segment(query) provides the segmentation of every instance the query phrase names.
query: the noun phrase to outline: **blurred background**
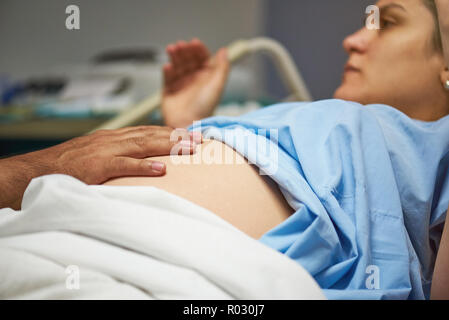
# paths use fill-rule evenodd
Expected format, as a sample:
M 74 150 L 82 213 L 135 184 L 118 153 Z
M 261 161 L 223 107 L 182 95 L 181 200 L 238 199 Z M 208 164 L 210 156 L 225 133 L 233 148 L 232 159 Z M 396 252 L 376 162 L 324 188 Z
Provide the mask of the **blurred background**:
M 264 36 L 276 39 L 288 49 L 315 100 L 331 98 L 340 81 L 347 56 L 342 47 L 343 38 L 359 29 L 364 21 L 366 7 L 375 2 L 362 0 L 123 0 L 0 0 L 0 157 L 34 150 L 58 143 L 87 132 L 118 113 L 129 108 L 160 88 L 162 64 L 167 61 L 165 46 L 178 40 L 202 39 L 212 52 L 236 40 Z M 271 61 L 262 55 L 245 58 L 234 66 L 217 114 L 235 115 L 282 100 L 288 95 Z M 65 23 L 68 16 L 65 11 L 67 6 L 74 4 L 80 8 L 80 30 L 68 30 Z M 148 117 L 146 123 L 161 124 L 160 115 L 156 112 Z

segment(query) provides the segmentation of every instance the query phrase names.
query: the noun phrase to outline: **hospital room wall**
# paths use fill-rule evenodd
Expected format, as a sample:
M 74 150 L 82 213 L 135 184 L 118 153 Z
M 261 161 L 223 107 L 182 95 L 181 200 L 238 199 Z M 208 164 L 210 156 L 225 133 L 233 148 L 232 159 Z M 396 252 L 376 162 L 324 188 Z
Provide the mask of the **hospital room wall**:
M 225 0 L 127 0 L 36 0 L 0 0 L 0 37 L 1 41 L 0 72 L 8 72 L 18 76 L 42 72 L 67 63 L 83 63 L 102 50 L 119 47 L 153 45 L 161 47 L 178 39 L 188 39 L 195 36 L 203 40 L 213 50 L 238 38 L 248 38 L 261 35 L 268 35 L 282 42 L 292 54 L 301 71 L 315 99 L 329 98 L 339 83 L 346 57 L 341 45 L 343 38 L 360 27 L 366 6 L 375 2 L 364 0 Z M 256 63 L 255 81 L 262 84 L 261 91 L 271 93 L 281 99 L 286 94 L 273 67 L 261 68 L 266 63 Z M 65 9 L 68 4 L 78 4 L 81 11 L 81 30 L 70 31 L 65 28 Z
M 347 60 L 347 56 L 342 47 L 343 38 L 359 29 L 362 25 L 365 12 L 367 6 L 377 2 L 372 0 L 287 0 L 266 0 L 264 33 L 278 40 L 287 47 L 301 71 L 314 99 L 326 99 L 331 97 L 341 81 L 342 71 Z M 285 97 L 286 93 L 284 88 L 275 74 L 274 68 L 268 64 L 266 72 L 266 92 L 278 98 Z
M 0 0 L 0 37 L 1 41 L 0 72 L 12 73 L 18 77 L 53 69 L 56 65 L 83 63 L 102 50 L 114 48 L 153 45 L 163 48 L 169 43 L 182 39 L 201 38 L 213 51 L 237 39 L 258 36 L 262 29 L 263 1 L 259 0 L 213 0 L 98 0 L 94 1 L 88 0 Z M 81 29 L 70 31 L 65 28 L 65 8 L 70 4 L 76 4 L 80 7 Z

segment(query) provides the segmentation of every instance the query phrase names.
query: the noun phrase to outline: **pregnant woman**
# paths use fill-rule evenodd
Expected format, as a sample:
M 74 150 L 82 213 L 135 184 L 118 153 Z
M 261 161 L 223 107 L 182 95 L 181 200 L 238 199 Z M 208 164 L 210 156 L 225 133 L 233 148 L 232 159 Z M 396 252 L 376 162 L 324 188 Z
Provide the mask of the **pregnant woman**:
M 153 158 L 167 163 L 167 175 L 158 178 L 128 177 L 107 181 L 107 185 L 152 185 L 181 196 L 208 209 L 244 232 L 297 261 L 312 275 L 329 298 L 357 298 L 422 299 L 429 298 L 434 265 L 449 202 L 449 72 L 444 60 L 435 3 L 427 0 L 382 0 L 377 3 L 381 10 L 381 28 L 377 30 L 362 29 L 345 39 L 343 45 L 349 56 L 340 87 L 335 92 L 334 99 L 308 103 L 291 103 L 275 105 L 237 118 L 223 117 L 207 118 L 189 129 L 201 131 L 206 139 L 193 156 L 181 156 L 186 162 L 170 156 Z M 194 40 L 188 43 L 180 42 L 167 48 L 172 61 L 164 67 L 165 81 L 162 110 L 166 123 L 173 127 L 183 127 L 211 115 L 218 101 L 227 77 L 229 66 L 224 48 L 211 58 L 201 41 Z M 215 159 L 234 159 L 231 164 L 225 161 L 208 161 L 211 157 Z

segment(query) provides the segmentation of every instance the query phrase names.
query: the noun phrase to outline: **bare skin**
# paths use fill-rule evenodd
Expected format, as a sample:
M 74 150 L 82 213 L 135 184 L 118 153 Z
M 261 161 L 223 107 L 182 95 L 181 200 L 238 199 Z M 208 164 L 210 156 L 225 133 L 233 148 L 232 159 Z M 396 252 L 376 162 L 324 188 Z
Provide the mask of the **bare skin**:
M 427 121 L 434 121 L 449 114 L 449 91 L 445 90 L 444 85 L 449 79 L 449 0 L 435 0 L 439 13 L 439 23 L 442 36 L 442 43 L 445 50 L 444 54 L 433 49 L 429 44 L 435 28 L 434 18 L 429 10 L 423 4 L 421 0 L 380 0 L 376 5 L 381 8 L 381 30 L 372 30 L 362 29 L 344 39 L 343 46 L 349 57 L 340 85 L 334 93 L 334 98 L 358 102 L 363 104 L 382 103 L 395 107 L 412 118 Z M 437 258 L 432 289 L 432 299 L 449 299 L 449 236 L 448 223 L 446 223 Z M 196 100 L 189 97 L 189 104 L 199 104 L 202 110 L 213 111 L 221 92 L 210 90 Z M 171 104 L 170 93 L 165 93 L 162 109 L 174 111 L 177 107 L 180 113 L 187 112 L 187 106 Z M 194 50 L 191 42 L 180 46 L 175 45 L 170 48 L 171 56 L 175 56 L 182 50 Z M 196 85 L 186 80 L 177 92 L 178 102 L 183 100 L 183 95 L 190 86 Z M 227 68 L 217 68 L 215 78 L 225 81 Z M 169 69 L 177 69 L 177 64 L 171 63 Z M 220 83 L 214 88 L 223 88 L 225 83 Z M 174 123 L 185 124 L 174 117 Z M 187 73 L 179 72 L 182 78 Z M 196 71 L 203 69 L 198 65 Z
M 163 67 L 164 81 L 164 86 L 162 100 L 162 112 L 166 125 L 176 128 L 181 128 L 190 125 L 193 121 L 202 119 L 212 115 L 213 110 L 218 103 L 228 76 L 229 70 L 229 64 L 226 49 L 220 49 L 214 57 L 211 57 L 209 51 L 202 42 L 197 39 L 193 39 L 192 41 L 187 43 L 183 41 L 168 46 L 166 50 L 170 57 L 171 61 Z
M 441 32 L 444 51 L 445 56 L 446 66 L 449 67 L 449 0 L 435 0 L 436 5 L 438 9 L 439 20 L 440 30 Z
M 335 93 L 333 97 L 363 103 L 384 103 L 397 108 L 413 118 L 428 121 L 436 120 L 449 113 L 449 95 L 442 86 L 449 78 L 448 64 L 449 58 L 430 50 L 427 45 L 433 26 L 432 17 L 419 0 L 380 0 L 377 5 L 383 8 L 382 19 L 382 29 L 378 31 L 361 30 L 346 39 L 343 46 L 350 56 L 342 84 Z M 3 174 L 0 178 L 0 207 L 9 206 L 18 209 L 24 189 L 33 177 L 51 173 L 63 173 L 70 174 L 88 183 L 97 184 L 116 176 L 156 176 L 165 174 L 166 167 L 157 161 L 169 161 L 167 157 L 144 158 L 151 156 L 168 153 L 174 142 L 168 140 L 168 134 L 153 128 L 149 131 L 126 128 L 119 131 L 100 132 L 90 136 L 75 139 L 65 144 L 34 153 L 0 160 L 0 168 Z M 108 181 L 109 185 L 153 185 L 182 196 L 207 208 L 255 238 L 286 219 L 292 212 L 277 188 L 269 178 L 259 176 L 254 167 L 246 163 L 240 167 L 234 166 L 208 165 L 204 164 L 197 165 L 168 166 L 170 174 L 160 178 L 130 177 Z M 211 115 L 219 100 L 229 72 L 229 66 L 225 50 L 220 50 L 213 58 L 199 40 L 194 40 L 189 43 L 180 42 L 167 48 L 172 61 L 164 67 L 164 86 L 162 112 L 167 125 L 171 127 L 184 127 L 194 121 Z M 446 224 L 435 270 L 434 283 L 441 283 L 432 288 L 432 298 L 449 298 L 447 271 L 449 267 L 449 238 Z M 449 34 L 449 0 L 435 0 L 441 9 L 440 22 L 442 30 Z M 449 37 L 443 37 L 443 44 L 448 47 Z M 9 181 L 16 181 L 14 187 L 9 187 Z
M 449 73 L 443 55 L 432 46 L 432 39 L 435 28 L 435 21 L 430 10 L 423 4 L 422 0 L 382 0 L 377 2 L 377 6 L 381 9 L 381 30 L 370 30 L 363 28 L 346 38 L 343 43 L 344 48 L 349 56 L 341 84 L 334 94 L 335 98 L 354 101 L 364 104 L 380 103 L 389 105 L 398 109 L 412 118 L 424 121 L 435 121 L 449 114 L 449 91 L 445 90 L 444 85 L 449 78 Z
M 344 39 L 343 46 L 349 57 L 342 78 L 342 83 L 335 91 L 334 98 L 368 104 L 380 103 L 389 105 L 398 109 L 412 118 L 424 121 L 432 121 L 437 120 L 449 114 L 449 92 L 443 87 L 449 79 L 448 63 L 442 53 L 435 50 L 431 45 L 431 39 L 435 30 L 435 22 L 432 14 L 421 0 L 381 0 L 376 4 L 381 10 L 381 30 L 370 30 L 363 28 Z M 213 112 L 222 93 L 230 69 L 224 53 L 221 57 L 220 50 L 213 59 L 199 40 L 194 39 L 189 42 L 179 42 L 166 47 L 172 61 L 164 67 L 165 87 L 173 87 L 177 90 L 164 89 L 162 108 L 166 123 L 174 127 L 184 127 L 191 124 L 184 119 L 193 119 L 189 114 L 193 106 L 197 106 L 200 114 L 208 116 Z M 439 20 L 443 31 L 447 31 L 443 39 L 443 44 L 449 45 L 449 15 L 444 15 L 448 10 L 449 0 L 436 0 L 437 5 L 443 8 L 443 18 Z M 194 63 L 192 56 L 199 55 L 209 63 Z M 217 68 L 208 68 L 208 64 L 214 64 Z M 196 76 L 204 75 L 201 81 Z
M 449 208 L 446 217 L 446 221 L 436 261 L 432 283 L 431 294 L 431 299 L 445 300 L 449 300 L 449 275 L 447 271 L 449 270 L 449 217 Z M 435 0 L 436 4 L 438 8 L 440 29 L 441 31 L 445 56 L 446 66 L 449 67 L 449 0 Z
M 206 141 L 197 147 L 195 154 L 191 156 L 174 156 L 179 158 L 183 157 L 190 163 L 178 164 L 170 156 L 152 157 L 151 160 L 165 162 L 167 166 L 167 174 L 161 177 L 154 178 L 142 177 L 126 177 L 109 180 L 105 185 L 155 186 L 189 200 L 211 211 L 250 236 L 257 239 L 269 230 L 282 222 L 292 214 L 293 210 L 284 199 L 277 186 L 269 177 L 260 175 L 258 169 L 250 164 L 230 147 L 218 141 Z M 225 159 L 236 159 L 231 163 L 226 163 Z M 219 163 L 211 163 L 210 158 Z
M 440 244 L 435 266 L 432 282 L 431 293 L 431 299 L 436 300 L 449 300 L 449 277 L 448 273 L 449 267 L 449 223 L 447 223 L 447 218 L 444 228 Z M 446 216 L 447 217 L 449 216 L 449 208 Z
M 88 184 L 99 184 L 113 177 L 122 176 L 156 176 L 165 175 L 166 167 L 164 163 L 144 158 L 154 156 L 168 154 L 178 142 L 171 139 L 173 129 L 167 127 L 144 126 L 110 130 L 102 130 L 86 136 L 76 138 L 56 146 L 34 152 L 8 158 L 0 159 L 0 208 L 8 207 L 19 210 L 23 194 L 28 184 L 33 178 L 49 174 L 68 174 Z M 195 141 L 201 143 L 201 138 L 189 135 L 186 131 L 179 135 L 184 140 L 183 147 L 186 152 L 193 153 L 195 149 Z
M 116 179 L 106 183 L 116 185 L 152 185 L 176 194 L 208 209 L 252 237 L 257 238 L 286 219 L 292 212 L 278 188 L 270 178 L 259 175 L 256 168 L 245 161 L 240 165 L 210 165 L 201 161 L 197 165 L 189 164 L 173 166 L 169 160 L 163 157 L 156 160 L 167 162 L 170 173 L 162 178 L 155 179 L 135 178 L 126 178 Z M 197 39 L 187 42 L 181 41 L 168 46 L 166 50 L 170 58 L 170 62 L 163 67 L 164 80 L 164 87 L 162 99 L 162 113 L 166 124 L 173 127 L 184 127 L 190 125 L 194 120 L 199 120 L 212 114 L 222 94 L 229 72 L 229 62 L 227 58 L 225 48 L 221 49 L 212 57 L 204 44 Z M 242 158 L 235 151 L 228 147 L 223 145 L 226 151 L 236 157 Z M 212 141 L 205 145 L 213 147 L 222 146 L 220 142 Z M 193 158 L 199 159 L 201 152 L 201 148 Z

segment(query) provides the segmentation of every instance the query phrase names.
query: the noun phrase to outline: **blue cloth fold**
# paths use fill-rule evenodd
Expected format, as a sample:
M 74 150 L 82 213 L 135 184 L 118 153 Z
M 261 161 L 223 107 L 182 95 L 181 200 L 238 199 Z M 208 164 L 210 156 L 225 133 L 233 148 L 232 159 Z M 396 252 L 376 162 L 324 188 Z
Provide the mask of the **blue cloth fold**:
M 220 140 L 231 146 L 276 181 L 289 204 L 296 210 L 288 219 L 262 236 L 260 241 L 297 261 L 314 277 L 329 299 L 424 299 L 429 297 L 434 262 L 449 201 L 449 116 L 434 122 L 424 122 L 411 119 L 401 112 L 387 105 L 366 105 L 339 100 L 325 100 L 309 103 L 288 103 L 275 105 L 238 117 L 212 117 L 195 124 L 189 129 L 202 131 L 205 137 Z

